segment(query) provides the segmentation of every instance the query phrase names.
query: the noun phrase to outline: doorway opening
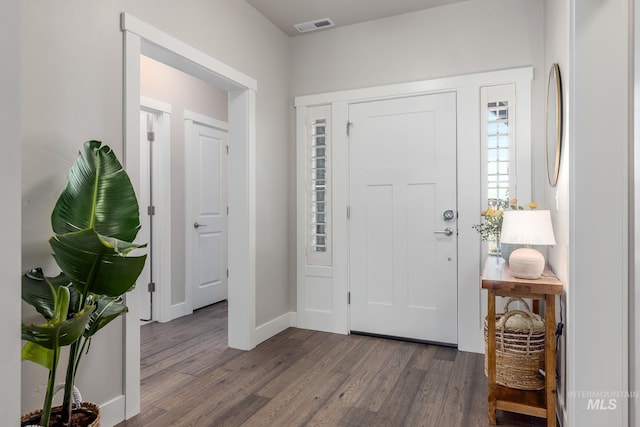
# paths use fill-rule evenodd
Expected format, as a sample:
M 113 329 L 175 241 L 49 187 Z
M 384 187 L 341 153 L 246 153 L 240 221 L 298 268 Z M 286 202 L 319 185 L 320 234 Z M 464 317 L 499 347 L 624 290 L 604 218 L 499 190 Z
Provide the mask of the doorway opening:
M 140 65 L 141 108 L 140 119 L 140 214 L 142 227 L 139 239 L 147 243 L 148 260 L 137 288 L 140 298 L 140 320 L 166 322 L 191 313 L 196 309 L 227 298 L 227 239 L 227 175 L 228 93 L 202 80 L 146 56 L 142 55 Z
M 139 139 L 140 133 L 140 54 L 144 55 L 203 80 L 228 93 L 229 150 L 228 163 L 228 204 L 230 211 L 228 226 L 229 303 L 228 312 L 228 343 L 230 347 L 246 350 L 255 347 L 255 268 L 256 248 L 255 163 L 256 81 L 200 51 L 126 13 L 121 13 L 121 27 L 124 37 L 124 160 L 133 185 L 139 193 L 140 185 L 139 165 L 140 161 Z M 125 401 L 125 418 L 129 418 L 140 412 L 140 360 L 139 293 L 132 293 L 126 297 L 130 310 L 125 319 L 124 349 L 125 381 L 124 387 Z

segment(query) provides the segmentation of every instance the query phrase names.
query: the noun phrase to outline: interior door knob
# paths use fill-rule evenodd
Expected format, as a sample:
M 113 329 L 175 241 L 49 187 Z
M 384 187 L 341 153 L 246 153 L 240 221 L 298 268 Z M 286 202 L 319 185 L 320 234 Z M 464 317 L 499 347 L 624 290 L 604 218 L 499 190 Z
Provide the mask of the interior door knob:
M 197 222 L 196 221 L 193 225 L 196 229 L 200 227 L 206 227 L 206 224 L 200 224 Z

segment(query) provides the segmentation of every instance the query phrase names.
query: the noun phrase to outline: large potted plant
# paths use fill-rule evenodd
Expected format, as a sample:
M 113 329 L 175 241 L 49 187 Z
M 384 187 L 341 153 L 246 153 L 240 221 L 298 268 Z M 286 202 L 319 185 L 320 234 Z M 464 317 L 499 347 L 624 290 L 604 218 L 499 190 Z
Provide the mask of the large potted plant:
M 56 277 L 46 277 L 38 267 L 23 276 L 22 299 L 35 308 L 45 319 L 43 325 L 22 325 L 22 337 L 26 342 L 22 351 L 22 358 L 39 364 L 50 370 L 43 407 L 39 412 L 24 415 L 21 425 L 70 426 L 99 425 L 99 408 L 94 404 L 88 404 L 84 410 L 79 402 L 74 402 L 74 384 L 81 358 L 87 351 L 92 338 L 104 326 L 128 310 L 121 297 L 133 288 L 146 260 L 146 255 L 128 256 L 133 250 L 146 246 L 133 243 L 140 227 L 137 199 L 129 178 L 112 150 L 98 141 L 88 141 L 69 171 L 67 184 L 56 204 L 51 216 L 54 235 L 49 241 L 55 260 L 62 272 Z M 56 388 L 56 374 L 62 346 L 69 346 L 62 407 L 51 408 Z M 75 400 L 81 400 L 76 392 Z

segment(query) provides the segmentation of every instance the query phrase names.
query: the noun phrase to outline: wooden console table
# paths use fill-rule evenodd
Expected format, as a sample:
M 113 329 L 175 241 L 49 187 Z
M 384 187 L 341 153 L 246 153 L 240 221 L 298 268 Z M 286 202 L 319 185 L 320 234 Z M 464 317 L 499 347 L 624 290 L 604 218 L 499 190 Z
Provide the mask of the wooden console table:
M 496 384 L 496 359 L 495 322 L 488 321 L 487 355 L 488 369 L 488 420 L 490 424 L 496 424 L 496 409 L 530 415 L 547 419 L 547 426 L 556 427 L 556 396 L 555 331 L 556 327 L 555 318 L 555 297 L 563 292 L 563 286 L 550 269 L 546 268 L 541 278 L 533 280 L 516 278 L 512 276 L 508 265 L 502 258 L 489 256 L 485 262 L 482 278 L 482 288 L 488 290 L 488 319 L 495 319 L 495 296 L 528 298 L 534 300 L 534 311 L 538 311 L 538 300 L 543 300 L 545 304 L 545 321 L 546 325 L 545 344 L 545 388 L 538 391 L 519 390 L 506 387 Z

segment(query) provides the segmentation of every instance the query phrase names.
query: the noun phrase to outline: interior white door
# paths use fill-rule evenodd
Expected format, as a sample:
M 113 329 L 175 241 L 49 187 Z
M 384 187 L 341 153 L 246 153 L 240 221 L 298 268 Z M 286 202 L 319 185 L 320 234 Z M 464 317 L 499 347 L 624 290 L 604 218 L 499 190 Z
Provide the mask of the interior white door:
M 140 217 L 148 215 L 148 206 L 153 206 L 151 185 L 152 181 L 151 171 L 152 165 L 151 143 L 148 140 L 148 132 L 155 132 L 157 129 L 157 117 L 150 111 L 140 110 L 140 180 L 141 184 L 139 197 L 140 213 Z M 153 320 L 152 306 L 153 298 L 152 292 L 150 292 L 148 284 L 153 281 L 152 275 L 153 245 L 151 241 L 152 235 L 151 229 L 153 222 L 153 217 L 149 217 L 149 227 L 141 227 L 138 237 L 142 242 L 148 242 L 147 251 L 148 259 L 138 280 L 139 286 L 138 286 L 140 298 L 140 319 L 146 321 Z
M 226 175 L 227 153 L 227 132 L 187 120 L 185 126 L 187 134 L 187 181 L 186 204 L 191 208 L 187 210 L 187 232 L 189 249 L 186 254 L 187 284 L 191 291 L 192 308 L 195 309 L 227 299 L 227 212 Z
M 456 97 L 454 93 L 438 94 L 354 104 L 349 107 L 349 120 L 352 124 L 349 139 L 350 161 L 350 216 L 349 231 L 350 281 L 350 330 L 354 331 L 457 345 L 457 289 L 456 164 Z

